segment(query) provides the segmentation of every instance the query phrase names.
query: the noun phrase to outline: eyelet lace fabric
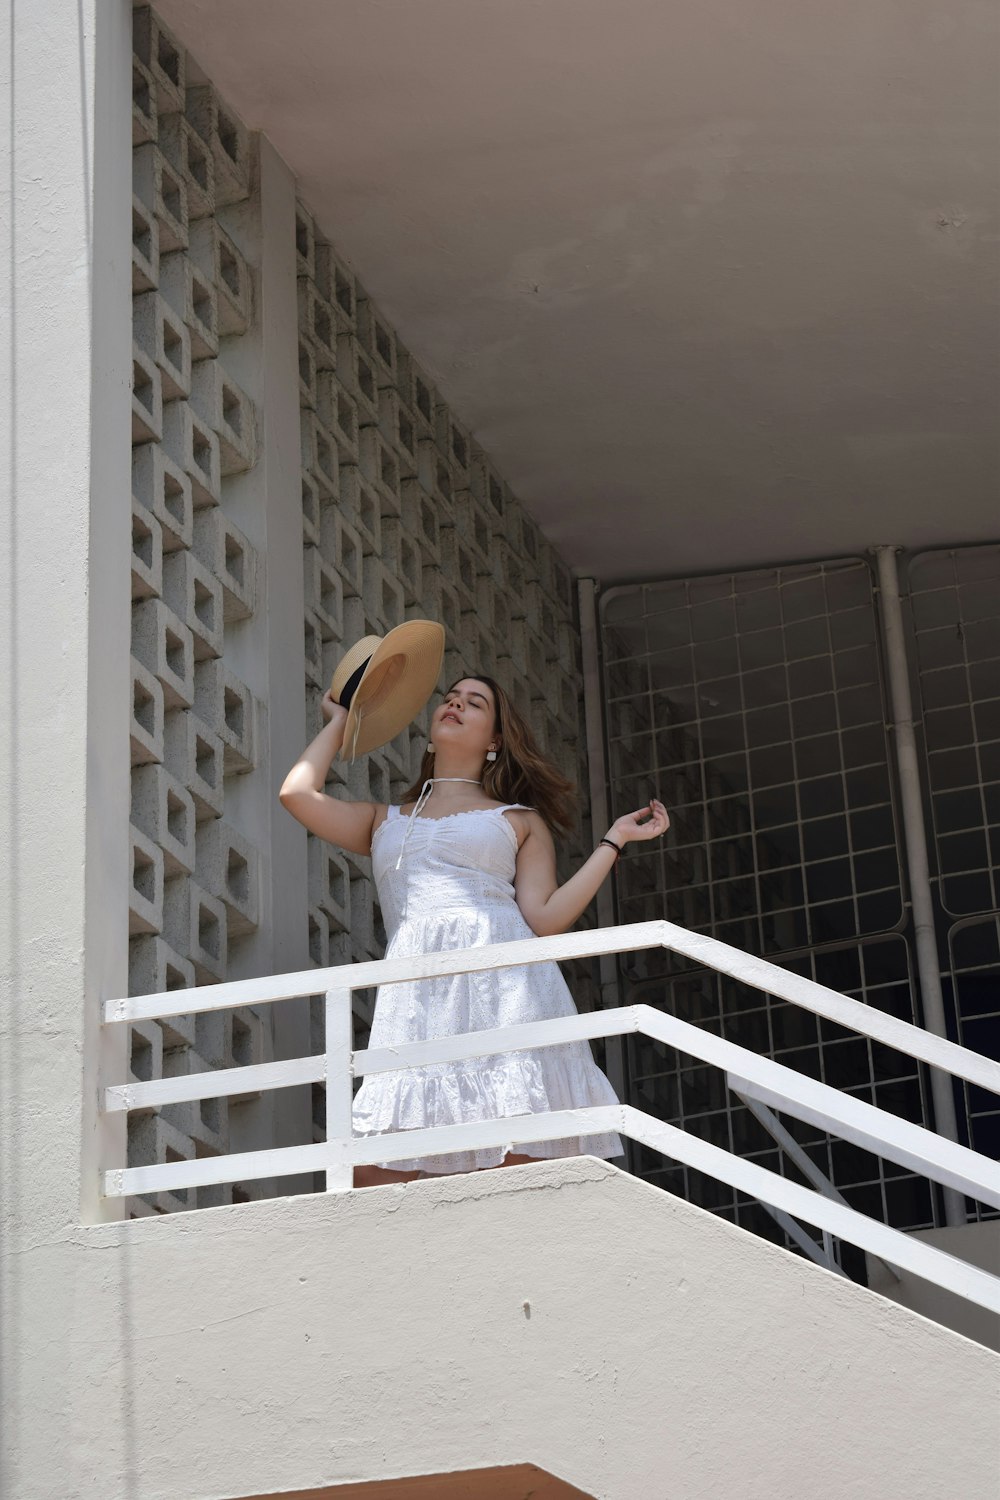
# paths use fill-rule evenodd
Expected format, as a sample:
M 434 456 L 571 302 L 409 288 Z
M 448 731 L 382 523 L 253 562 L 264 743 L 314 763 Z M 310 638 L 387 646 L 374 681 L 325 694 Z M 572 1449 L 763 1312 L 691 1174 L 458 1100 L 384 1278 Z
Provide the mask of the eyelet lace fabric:
M 513 886 L 517 848 L 516 832 L 501 807 L 435 817 L 407 818 L 394 806 L 372 839 L 373 872 L 388 937 L 385 957 L 399 957 L 529 938 L 534 935 L 516 904 Z M 363 1135 L 620 1102 L 606 1074 L 596 1065 L 587 1040 L 366 1076 L 353 1102 L 353 1129 Z M 579 1013 L 556 963 L 541 964 L 381 986 L 376 996 L 369 1047 L 389 1046 Z M 445 1174 L 498 1165 L 510 1150 L 542 1159 L 585 1154 L 609 1159 L 624 1154 L 617 1132 L 416 1157 L 380 1165 L 400 1170 Z

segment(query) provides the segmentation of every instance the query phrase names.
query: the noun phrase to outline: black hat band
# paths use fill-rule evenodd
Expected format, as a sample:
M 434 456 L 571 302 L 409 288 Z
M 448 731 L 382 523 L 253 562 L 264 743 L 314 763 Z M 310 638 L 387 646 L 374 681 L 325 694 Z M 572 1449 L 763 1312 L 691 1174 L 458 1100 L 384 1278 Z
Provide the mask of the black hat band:
M 339 705 L 349 709 L 353 697 L 358 688 L 371 659 L 370 656 L 359 666 L 346 682 L 339 696 Z

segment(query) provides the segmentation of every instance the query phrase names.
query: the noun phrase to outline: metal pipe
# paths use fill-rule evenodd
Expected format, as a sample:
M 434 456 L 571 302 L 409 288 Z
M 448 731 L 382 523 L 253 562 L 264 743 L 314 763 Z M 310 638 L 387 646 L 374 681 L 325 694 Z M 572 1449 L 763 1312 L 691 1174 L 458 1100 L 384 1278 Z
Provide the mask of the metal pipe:
M 922 1021 L 927 1030 L 947 1040 L 947 1031 L 938 957 L 926 833 L 896 556 L 898 549 L 892 546 L 879 546 L 872 549 L 876 557 L 879 583 L 879 612 L 885 644 L 891 700 L 891 720 L 901 797 L 904 839 L 914 925 L 915 950 L 922 1005 Z M 959 1141 L 952 1079 L 938 1069 L 930 1068 L 929 1075 L 936 1131 L 947 1140 Z M 943 1188 L 946 1225 L 950 1227 L 967 1223 L 965 1198 L 953 1188 Z
M 583 693 L 591 820 L 594 836 L 599 838 L 610 824 L 607 794 L 606 762 L 604 748 L 604 702 L 601 688 L 599 646 L 596 599 L 599 585 L 594 578 L 582 578 L 577 581 L 583 680 Z M 602 1008 L 607 1009 L 621 1006 L 621 996 L 617 962 L 614 955 L 604 955 L 598 960 Z M 607 1038 L 606 1051 L 608 1077 L 620 1099 L 625 1102 L 624 1038 Z M 611 882 L 605 881 L 599 889 L 596 898 L 598 926 L 613 926 L 616 920 L 615 903 Z M 626 1161 L 630 1163 L 632 1144 L 626 1140 Z

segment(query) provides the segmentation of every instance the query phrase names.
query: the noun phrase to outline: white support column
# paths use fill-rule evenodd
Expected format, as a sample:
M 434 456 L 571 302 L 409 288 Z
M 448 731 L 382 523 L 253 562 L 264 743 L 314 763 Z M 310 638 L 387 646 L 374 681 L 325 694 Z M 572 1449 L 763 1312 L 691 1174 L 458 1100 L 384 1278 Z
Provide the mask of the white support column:
M 914 924 L 914 937 L 922 1006 L 922 1022 L 927 1030 L 946 1039 L 947 1033 L 935 928 L 925 825 L 903 623 L 895 546 L 874 547 L 879 579 L 879 609 L 884 637 L 892 706 L 892 726 L 900 788 L 906 857 Z M 929 1072 L 936 1132 L 951 1141 L 959 1140 L 951 1076 L 931 1068 Z M 967 1217 L 964 1200 L 955 1190 L 943 1189 L 946 1221 L 949 1226 L 966 1224 Z
M 4 69 L 3 222 L 3 447 L 0 560 L 4 688 L 0 716 L 5 794 L 0 822 L 4 917 L 0 1055 L 3 1233 L 10 1250 L 24 1233 L 37 1242 L 85 1219 L 122 1216 L 122 1204 L 98 1202 L 99 1166 L 124 1165 L 125 1116 L 98 1125 L 99 1082 L 125 1076 L 127 1035 L 101 1033 L 100 1005 L 127 987 L 128 822 L 130 498 L 131 6 L 124 0 L 83 0 L 71 6 L 35 3 L 4 8 L 0 45 Z M 14 1351 L 21 1336 L 9 1308 L 4 1342 Z
M 598 582 L 589 577 L 577 581 L 582 655 L 585 719 L 592 828 L 595 839 L 601 837 L 610 823 L 607 795 L 603 701 L 601 687 L 597 608 Z M 621 1006 L 621 995 L 616 958 L 611 954 L 599 959 L 602 1005 L 605 1009 Z M 608 1077 L 620 1098 L 625 1103 L 624 1039 L 620 1036 L 607 1039 L 606 1050 Z M 610 927 L 617 921 L 612 880 L 602 883 L 596 898 L 599 927 Z M 626 1161 L 630 1147 L 626 1142 Z

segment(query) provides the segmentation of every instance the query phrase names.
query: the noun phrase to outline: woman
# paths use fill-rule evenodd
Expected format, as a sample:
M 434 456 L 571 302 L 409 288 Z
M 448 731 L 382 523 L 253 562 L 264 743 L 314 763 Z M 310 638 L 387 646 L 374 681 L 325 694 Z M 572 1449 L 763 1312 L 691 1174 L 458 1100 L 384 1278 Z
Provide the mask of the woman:
M 330 765 L 342 742 L 348 713 L 328 691 L 321 703 L 326 725 L 289 773 L 279 793 L 282 805 L 314 834 L 355 854 L 369 855 L 388 936 L 386 955 L 396 957 L 562 933 L 573 926 L 613 867 L 625 843 L 662 836 L 670 822 L 660 801 L 617 819 L 580 869 L 560 887 L 552 832 L 570 827 L 572 784 L 539 752 L 530 730 L 498 683 L 476 675 L 454 683 L 435 710 L 420 777 L 399 806 L 334 799 L 322 791 Z M 360 1135 L 620 1102 L 584 1040 L 549 1047 L 367 1075 L 353 1102 L 354 1133 Z M 578 1013 L 556 963 L 540 964 L 382 986 L 377 994 L 369 1044 L 373 1048 Z M 533 1143 L 529 1152 L 505 1154 L 500 1146 L 354 1168 L 354 1185 L 360 1187 L 567 1155 L 619 1156 L 623 1148 L 617 1133 Z

